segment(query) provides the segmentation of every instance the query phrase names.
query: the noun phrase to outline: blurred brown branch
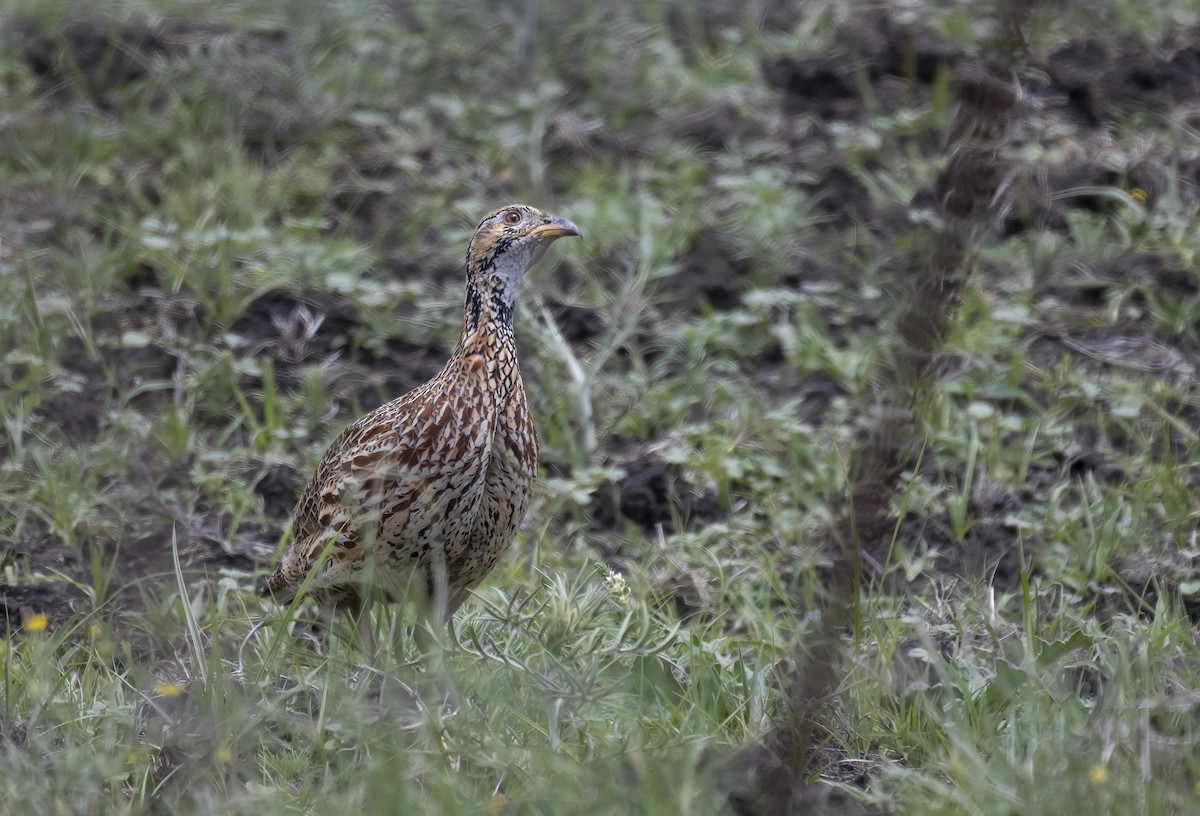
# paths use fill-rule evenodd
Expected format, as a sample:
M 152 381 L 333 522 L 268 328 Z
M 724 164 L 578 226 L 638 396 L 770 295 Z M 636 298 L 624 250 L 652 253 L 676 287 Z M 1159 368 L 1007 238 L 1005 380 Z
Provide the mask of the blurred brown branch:
M 1004 154 L 1007 145 L 1034 102 L 1022 87 L 1020 77 L 1028 51 L 1025 33 L 1037 0 L 1010 3 L 998 1 L 989 8 L 997 33 L 977 58 L 960 63 L 950 77 L 957 105 L 945 150 L 946 166 L 930 189 L 920 191 L 913 201 L 913 217 L 921 220 L 927 237 L 924 251 L 898 267 L 897 289 L 908 293 L 897 309 L 891 343 L 876 371 L 874 392 L 863 412 L 858 443 L 850 453 L 845 492 L 838 502 L 824 542 L 831 564 L 818 628 L 783 679 L 789 709 L 763 743 L 746 749 L 735 768 L 742 783 L 733 785 L 733 811 L 746 814 L 820 812 L 828 792 L 825 786 L 807 786 L 803 780 L 818 763 L 824 739 L 820 713 L 840 684 L 846 632 L 855 628 L 863 576 L 881 577 L 881 560 L 872 553 L 888 546 L 895 521 L 892 499 L 904 489 L 900 476 L 917 465 L 925 434 L 921 423 L 934 397 L 935 374 L 967 282 L 985 238 L 1008 214 L 1015 170 Z

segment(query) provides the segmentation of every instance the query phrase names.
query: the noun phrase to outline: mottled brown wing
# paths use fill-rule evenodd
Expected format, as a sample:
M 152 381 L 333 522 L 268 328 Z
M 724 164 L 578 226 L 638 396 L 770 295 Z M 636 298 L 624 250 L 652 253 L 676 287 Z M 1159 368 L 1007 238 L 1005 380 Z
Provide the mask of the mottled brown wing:
M 292 539 L 264 588 L 270 593 L 283 598 L 300 586 L 329 543 L 336 543 L 329 560 L 329 569 L 336 574 L 340 563 L 363 557 L 362 546 L 371 544 L 385 518 L 402 526 L 404 520 L 398 517 L 424 489 L 428 480 L 421 473 L 422 459 L 432 441 L 426 438 L 432 429 L 414 424 L 421 412 L 413 413 L 415 394 L 410 394 L 367 415 L 349 427 L 331 443 L 300 496 L 293 516 Z

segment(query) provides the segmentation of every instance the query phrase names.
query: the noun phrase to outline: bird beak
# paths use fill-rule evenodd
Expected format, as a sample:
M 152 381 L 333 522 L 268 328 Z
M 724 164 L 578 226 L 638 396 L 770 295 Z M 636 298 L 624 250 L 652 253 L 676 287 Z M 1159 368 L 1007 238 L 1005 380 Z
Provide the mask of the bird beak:
M 547 222 L 532 229 L 529 234 L 544 238 L 556 238 L 573 236 L 582 237 L 582 232 L 574 223 L 565 218 L 550 215 Z

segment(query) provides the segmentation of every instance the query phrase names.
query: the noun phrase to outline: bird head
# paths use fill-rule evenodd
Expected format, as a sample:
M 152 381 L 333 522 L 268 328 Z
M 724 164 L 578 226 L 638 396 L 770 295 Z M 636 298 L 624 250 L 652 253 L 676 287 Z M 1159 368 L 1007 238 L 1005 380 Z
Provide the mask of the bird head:
M 582 235 L 580 229 L 568 219 L 550 215 L 530 206 L 515 204 L 495 210 L 484 217 L 476 229 L 468 250 L 468 272 L 476 285 L 493 292 L 504 292 L 511 296 L 519 280 L 535 262 L 539 260 L 553 241 L 562 237 Z

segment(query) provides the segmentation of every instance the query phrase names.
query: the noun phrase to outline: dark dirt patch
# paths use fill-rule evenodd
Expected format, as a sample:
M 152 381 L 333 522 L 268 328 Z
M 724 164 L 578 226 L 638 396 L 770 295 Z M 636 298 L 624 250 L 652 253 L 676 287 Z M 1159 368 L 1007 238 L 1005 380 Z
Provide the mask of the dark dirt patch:
M 628 520 L 649 533 L 661 525 L 665 533 L 675 532 L 677 518 L 685 528 L 690 524 L 714 521 L 726 516 L 716 497 L 687 482 L 681 467 L 664 462 L 652 453 L 644 453 L 620 463 L 626 474 L 618 482 L 607 481 L 598 488 L 591 503 L 589 514 L 592 529 L 600 531 L 613 529 Z
M 873 91 L 869 103 L 887 111 L 923 100 L 940 69 L 957 65 L 963 57 L 962 50 L 927 27 L 898 22 L 881 10 L 840 28 L 833 51 L 800 59 L 784 58 L 763 65 L 763 73 L 768 85 L 782 92 L 785 113 L 811 113 L 826 119 L 857 119 L 869 112 L 860 97 L 864 77 Z M 1073 41 L 1052 53 L 1044 67 L 1048 81 L 1033 89 L 1045 110 L 1061 110 L 1088 127 L 1097 127 L 1133 110 L 1164 111 L 1200 97 L 1200 49 L 1193 32 L 1179 31 L 1157 49 L 1148 48 L 1144 43 L 1113 41 L 1095 38 Z
M 243 312 L 230 328 L 231 343 L 243 356 L 256 357 L 267 356 L 279 363 L 277 370 L 283 382 L 291 384 L 297 367 L 315 358 L 327 358 L 335 351 L 352 346 L 352 332 L 359 322 L 359 317 L 354 307 L 343 299 L 331 294 L 272 290 L 255 299 Z
M 417 280 L 448 287 L 465 293 L 466 277 L 464 262 L 446 260 L 426 255 L 415 257 L 408 255 L 393 253 L 384 259 L 381 268 L 382 272 L 388 276 L 400 281 L 412 281 Z M 465 244 L 461 247 L 464 257 L 467 248 Z M 432 238 L 427 245 L 434 245 Z
M 798 418 L 805 423 L 816 427 L 820 424 L 825 413 L 836 399 L 849 393 L 846 388 L 823 371 L 817 371 L 802 376 L 794 365 L 786 361 L 780 348 L 776 344 L 754 359 L 751 374 L 754 383 L 771 402 L 796 400 L 798 404 Z
M 89 608 L 91 604 L 84 591 L 64 582 L 17 585 L 0 584 L 0 635 L 9 636 L 25 628 L 28 621 L 35 615 L 43 615 L 48 621 L 48 630 L 54 630 L 65 624 L 75 615 Z
M 550 301 L 549 306 L 558 328 L 565 340 L 573 346 L 584 347 L 588 346 L 606 330 L 606 323 L 603 313 L 599 310 L 588 305 L 572 303 L 561 300 Z
M 124 333 L 132 331 L 140 332 L 151 338 L 156 344 L 166 348 L 172 347 L 179 338 L 203 338 L 213 322 L 198 300 L 187 293 L 165 294 L 159 286 L 161 279 L 159 270 L 149 264 L 140 264 L 130 270 L 124 284 L 105 305 L 105 309 L 92 316 L 94 332 L 104 337 L 107 345 L 120 348 L 116 341 Z
M 61 358 L 61 369 L 47 385 L 47 392 L 38 405 L 37 413 L 41 420 L 57 427 L 68 441 L 75 444 L 84 444 L 95 440 L 105 414 L 123 395 L 128 397 L 141 389 L 130 401 L 141 409 L 152 409 L 167 388 L 147 389 L 141 387 L 152 381 L 169 382 L 177 367 L 177 358 L 166 350 L 153 345 L 134 347 L 109 346 L 98 341 L 96 345 L 100 360 L 92 358 L 82 342 L 74 339 L 65 345 Z
M 239 528 L 236 544 L 220 533 L 229 529 L 227 522 L 219 527 L 207 518 L 189 518 L 131 541 L 97 543 L 108 579 L 99 615 L 111 625 L 114 635 L 147 658 L 175 653 L 182 646 L 182 628 L 173 620 L 165 616 L 162 601 L 178 592 L 173 549 L 178 548 L 181 574 L 190 594 L 198 585 L 214 586 L 222 571 L 246 572 L 260 567 L 260 552 L 247 552 L 256 547 L 269 557 L 279 536 L 269 543 L 252 527 Z M 80 580 L 91 584 L 90 574 Z
M 107 390 L 102 365 L 86 355 L 80 344 L 75 343 L 76 353 L 66 355 L 63 361 L 63 376 L 56 378 L 56 387 L 45 396 L 38 405 L 37 414 L 44 421 L 58 427 L 66 438 L 73 443 L 85 443 L 93 441 L 98 433 L 101 418 L 106 410 L 108 401 L 104 396 Z
M 46 614 L 52 629 L 68 623 L 75 617 L 93 612 L 93 601 L 80 586 L 93 586 L 91 552 L 99 553 L 100 568 L 106 576 L 100 615 L 112 621 L 123 639 L 126 635 L 144 645 L 156 640 L 125 631 L 124 618 L 136 629 L 140 624 L 136 619 L 147 610 L 147 599 L 159 598 L 176 591 L 173 546 L 177 546 L 184 578 L 189 585 L 212 579 L 222 568 L 248 572 L 272 554 L 280 531 L 263 531 L 244 526 L 239 532 L 237 546 L 220 535 L 216 524 L 204 518 L 182 519 L 178 523 L 165 525 L 156 532 L 130 541 L 94 542 L 80 555 L 49 533 L 36 533 L 0 548 L 0 563 L 12 564 L 31 577 L 18 584 L 0 584 L 0 636 L 17 629 L 24 617 L 34 613 Z
M 369 411 L 404 394 L 429 380 L 441 371 L 450 355 L 450 350 L 438 343 L 420 345 L 399 341 L 393 341 L 388 344 L 387 354 L 373 365 L 369 381 L 357 390 L 357 400 L 363 412 Z
M 747 132 L 753 122 L 743 114 L 735 94 L 720 95 L 708 105 L 680 115 L 663 123 L 663 133 L 673 142 L 681 142 L 707 151 L 725 151 L 737 138 L 756 137 L 762 134 Z
M 283 387 L 295 387 L 302 368 L 316 363 L 330 362 L 342 356 L 350 358 L 339 386 L 342 398 L 356 405 L 365 412 L 404 394 L 435 376 L 445 365 L 451 351 L 441 342 L 418 344 L 394 338 L 372 344 L 361 343 L 355 334 L 360 325 L 360 316 L 352 304 L 334 294 L 275 290 L 257 298 L 234 324 L 230 331 L 239 354 L 251 357 L 267 356 L 276 361 L 276 378 Z
M 153 584 L 174 578 L 174 548 L 178 548 L 181 566 L 187 571 L 203 573 L 210 569 L 227 568 L 251 569 L 256 566 L 253 561 L 234 552 L 231 545 L 214 531 L 189 525 L 163 527 L 158 531 L 130 542 L 121 543 L 119 550 L 123 568 L 115 583 L 115 590 L 119 592 L 141 585 Z
M 1103 449 L 1100 431 L 1095 425 L 1082 421 L 1076 428 L 1070 443 L 1061 450 L 1055 451 L 1052 457 L 1053 467 L 1031 467 L 1022 492 L 1023 502 L 1033 498 L 1043 500 L 1045 490 L 1054 485 L 1060 485 L 1064 482 L 1076 483 L 1089 480 L 1114 486 L 1129 482 L 1129 475 L 1112 454 Z
M 736 308 L 742 302 L 742 290 L 752 283 L 753 266 L 748 259 L 740 256 L 736 249 L 720 230 L 708 229 L 701 231 L 692 245 L 679 260 L 680 270 L 666 280 L 664 290 L 672 294 L 683 307 L 692 312 L 708 309 L 726 311 Z
M 130 400 L 132 404 L 143 410 L 152 410 L 169 390 L 164 385 L 172 381 L 179 371 L 180 358 L 167 349 L 156 345 L 117 347 L 101 345 L 99 350 L 111 380 L 114 397 L 130 395 L 139 390 Z M 152 382 L 157 383 L 161 386 L 153 391 L 143 388 Z
M 290 518 L 304 482 L 303 474 L 290 464 L 279 460 L 248 463 L 247 478 L 252 484 L 255 494 L 262 504 L 264 515 L 270 519 L 284 521 Z
M 22 540 L 0 544 L 0 565 L 16 566 L 19 573 L 45 576 L 45 580 L 18 584 L 0 584 L 0 636 L 7 636 L 21 627 L 22 621 L 32 614 L 45 614 L 49 620 L 51 628 L 61 626 L 75 614 L 90 608 L 90 602 L 83 590 L 64 580 L 54 580 L 54 576 L 67 576 L 78 579 L 83 573 L 83 564 L 77 553 L 67 547 L 56 537 L 43 530 L 33 532 Z
M 809 113 L 824 119 L 855 119 L 861 107 L 856 83 L 850 71 L 841 59 L 834 55 L 819 55 L 800 59 L 785 58 L 764 66 L 764 77 L 768 85 L 783 92 L 784 110 L 789 113 Z
M 1003 224 L 1002 232 L 1005 237 L 1013 236 L 1031 227 L 1069 233 L 1068 213 L 1075 210 L 1119 216 L 1128 205 L 1112 192 L 1137 190 L 1151 207 L 1177 183 L 1189 186 L 1195 187 L 1200 178 L 1200 162 L 1184 156 L 1172 155 L 1167 149 L 1157 149 L 1140 156 L 1126 156 L 1121 167 L 1114 167 L 1111 162 L 1096 159 L 1094 155 L 1104 149 L 1105 134 L 1081 135 L 1085 141 L 1094 141 L 1083 154 L 1046 168 L 1043 176 L 1020 176 L 1013 208 Z
M 1175 260 L 1157 254 L 1140 252 L 1127 254 L 1087 267 L 1077 265 L 1054 276 L 1035 291 L 1035 300 L 1045 316 L 1044 322 L 1028 330 L 1028 360 L 1045 369 L 1067 355 L 1092 367 L 1111 366 L 1160 375 L 1175 371 L 1189 377 L 1200 362 L 1200 351 L 1186 334 L 1177 339 L 1165 336 L 1162 328 L 1151 324 L 1151 312 L 1156 305 L 1176 303 L 1200 294 L 1200 282 L 1193 272 Z M 1140 319 L 1109 324 L 1115 303 L 1138 309 Z
M 554 166 L 568 166 L 581 162 L 593 163 L 608 157 L 615 162 L 625 162 L 638 155 L 648 153 L 658 144 L 685 144 L 703 152 L 719 152 L 727 150 L 740 140 L 754 139 L 761 136 L 756 120 L 744 113 L 737 89 L 726 89 L 715 94 L 713 99 L 707 104 L 662 120 L 652 129 L 608 128 L 598 119 L 587 119 L 572 110 L 561 111 L 550 120 L 545 136 L 547 161 Z
M 203 96 L 224 98 L 238 113 L 238 132 L 250 158 L 268 164 L 291 147 L 306 144 L 327 124 L 336 106 L 313 104 L 306 99 L 288 54 L 285 32 L 274 30 L 236 31 L 228 27 L 184 20 L 146 21 L 121 21 L 92 18 L 68 22 L 46 31 L 31 22 L 19 21 L 11 27 L 15 42 L 31 72 L 43 81 L 48 94 L 65 100 L 84 99 L 106 114 L 119 114 L 129 88 L 137 88 L 139 101 L 158 109 L 169 101 L 163 87 L 181 77 L 204 84 Z
M 111 104 L 106 94 L 122 86 L 143 78 L 152 73 L 155 59 L 184 54 L 210 47 L 219 40 L 235 36 L 229 27 L 182 20 L 120 22 L 100 19 L 79 19 L 49 31 L 41 30 L 29 22 L 19 21 L 10 28 L 15 41 L 21 44 L 25 63 L 33 74 L 45 82 L 48 90 L 57 93 L 70 89 L 100 102 L 102 108 Z M 256 33 L 250 36 L 259 46 L 276 45 L 283 39 L 280 33 Z
M 1114 295 L 1128 294 L 1135 305 L 1148 306 L 1147 293 L 1155 292 L 1177 300 L 1200 293 L 1200 283 L 1195 272 L 1177 261 L 1155 253 L 1137 252 L 1123 255 L 1087 267 L 1077 266 L 1056 276 L 1037 289 L 1035 296 L 1038 301 L 1052 299 L 1067 306 L 1094 309 L 1106 307 Z
M 717 770 L 719 786 L 728 796 L 729 812 L 738 816 L 774 816 L 778 814 L 821 814 L 825 816 L 866 816 L 870 814 L 884 815 L 887 811 L 869 810 L 848 793 L 827 783 L 833 782 L 865 789 L 870 781 L 863 759 L 831 744 L 812 748 L 808 769 L 801 774 L 775 750 L 761 743 L 753 743 L 744 747 L 729 761 Z M 813 782 L 808 780 L 818 776 L 825 781 Z
M 1036 553 L 1040 545 L 1036 536 L 1021 532 L 1016 517 L 1023 505 L 1021 497 L 1013 492 L 987 492 L 971 497 L 967 511 L 968 527 L 961 539 L 955 535 L 950 514 L 946 511 L 933 518 L 909 514 L 901 520 L 895 546 L 910 552 L 934 551 L 939 555 L 938 572 L 970 582 L 984 581 L 1004 591 L 1019 587 L 1023 552 L 1028 556 Z M 890 524 L 885 535 L 864 548 L 868 576 L 878 579 L 878 568 L 889 564 L 889 553 L 893 545 Z M 896 590 L 911 589 L 904 580 L 890 577 L 886 581 L 899 580 L 903 585 Z
M 65 582 L 55 581 L 35 584 L 13 585 L 0 583 L 0 634 L 7 637 L 21 629 L 29 615 L 46 614 L 51 629 L 61 626 L 78 613 L 85 611 L 90 607 L 90 602 L 84 592 Z
M 1038 337 L 1034 338 L 1027 349 L 1027 359 L 1036 365 L 1047 368 L 1066 356 L 1073 356 L 1075 360 L 1090 363 L 1097 368 L 1109 366 L 1159 374 L 1171 371 L 1184 361 L 1184 356 L 1175 348 L 1157 341 L 1143 328 L 1135 324 L 1124 324 L 1073 332 L 1065 327 L 1046 326 Z
M 332 218 L 344 230 L 358 240 L 369 242 L 380 241 L 386 245 L 390 236 L 405 224 L 407 213 L 403 211 L 402 197 L 395 194 L 403 185 L 404 173 L 398 165 L 391 148 L 382 144 L 367 144 L 335 174 L 333 194 L 329 202 Z M 430 144 L 413 149 L 409 157 L 427 168 L 437 162 L 437 145 Z
M 546 136 L 546 154 L 548 163 L 557 166 L 568 166 L 577 162 L 593 162 L 606 156 L 618 157 L 625 159 L 646 152 L 651 140 L 648 134 L 625 129 L 608 128 L 599 120 L 587 119 L 572 110 L 557 113 L 549 123 Z
M 1109 678 L 1097 668 L 1087 665 L 1067 667 L 1063 672 L 1063 681 L 1071 691 L 1084 700 L 1095 700 L 1104 692 L 1109 683 Z
M 26 41 L 25 62 L 35 75 L 44 79 L 52 89 L 80 81 L 93 93 L 100 93 L 144 76 L 147 72 L 147 57 L 165 54 L 184 49 L 192 42 L 228 32 L 226 28 L 181 21 L 172 21 L 155 24 L 136 22 L 122 25 L 100 20 L 76 20 L 55 31 L 38 33 L 29 23 L 14 25 L 13 32 L 21 40 Z
M 24 558 L 30 571 L 51 574 L 60 574 L 75 577 L 82 575 L 83 563 L 78 553 L 66 546 L 64 542 L 41 525 L 34 525 L 35 529 L 26 535 L 21 541 L 5 543 L 0 551 L 3 564 Z
M 1025 566 L 1021 559 L 1022 551 L 1033 554 L 1039 547 L 1036 534 L 1023 534 L 1015 518 L 1024 504 L 1018 496 L 1009 492 L 981 493 L 971 498 L 968 509 L 970 525 L 961 541 L 955 543 L 949 535 L 950 527 L 944 523 L 924 528 L 924 538 L 929 545 L 937 547 L 941 554 L 944 571 L 970 580 L 984 578 L 992 585 L 1009 590 L 1020 584 L 1020 575 Z
M 874 218 L 874 205 L 869 192 L 856 178 L 843 168 L 834 166 L 828 169 L 811 191 L 816 202 L 830 217 L 828 226 L 840 231 L 857 224 L 869 224 Z
M 927 27 L 897 22 L 884 11 L 865 14 L 853 23 L 842 26 L 836 36 L 831 52 L 799 59 L 783 58 L 763 65 L 763 72 L 767 85 L 781 91 L 784 112 L 792 114 L 807 113 L 826 119 L 858 120 L 870 113 L 860 94 L 865 78 L 873 89 L 871 104 L 883 110 L 894 110 L 903 105 L 911 105 L 926 97 L 940 69 L 953 66 L 962 54 L 960 49 Z
M 1052 83 L 1051 94 L 1058 94 L 1064 101 L 1064 108 L 1088 126 L 1098 126 L 1122 113 L 1136 109 L 1162 111 L 1200 96 L 1200 48 L 1193 37 L 1186 47 L 1148 49 L 1143 43 L 1117 42 L 1095 38 L 1070 42 L 1050 55 L 1046 68 Z M 1185 32 L 1176 35 L 1180 43 L 1187 42 Z
M 791 392 L 791 396 L 801 399 L 801 418 L 806 422 L 814 425 L 819 424 L 824 414 L 836 398 L 847 395 L 846 388 L 824 372 L 818 371 L 803 377 Z
M 94 437 L 97 423 L 107 407 L 123 402 L 147 413 L 156 410 L 162 399 L 171 392 L 174 378 L 180 373 L 180 359 L 173 349 L 182 335 L 198 336 L 201 331 L 197 317 L 198 304 L 186 297 L 124 292 L 106 301 L 91 317 L 91 345 L 72 337 L 58 354 L 63 373 L 50 386 L 50 395 L 39 410 L 43 417 L 60 425 L 72 441 L 88 441 Z
M 9 719 L 5 714 L 0 713 L 0 750 L 4 750 L 9 748 L 18 749 L 25 747 L 28 739 L 28 732 L 26 727 Z

